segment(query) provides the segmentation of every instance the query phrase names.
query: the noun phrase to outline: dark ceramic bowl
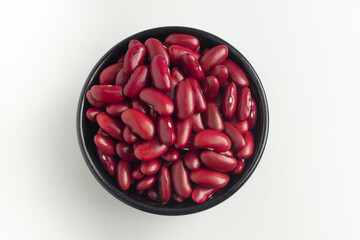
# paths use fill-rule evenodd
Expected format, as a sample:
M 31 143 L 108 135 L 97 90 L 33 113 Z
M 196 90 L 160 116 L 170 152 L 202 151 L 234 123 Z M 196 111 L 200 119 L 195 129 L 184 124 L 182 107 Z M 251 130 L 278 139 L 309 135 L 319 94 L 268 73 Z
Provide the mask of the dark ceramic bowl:
M 190 214 L 208 209 L 224 201 L 236 192 L 249 178 L 258 164 L 263 153 L 267 140 L 269 124 L 269 116 L 267 100 L 265 93 L 259 78 L 254 69 L 241 53 L 228 43 L 217 36 L 201 30 L 184 27 L 161 27 L 140 32 L 125 39 L 116 45 L 111 49 L 98 61 L 86 80 L 80 96 L 77 112 L 77 132 L 80 148 L 86 163 L 94 176 L 103 187 L 116 198 L 129 205 L 135 208 L 152 213 L 166 215 L 177 215 Z M 98 77 L 102 69 L 116 62 L 117 59 L 127 51 L 128 42 L 132 39 L 136 39 L 143 42 L 147 39 L 153 37 L 163 41 L 166 36 L 173 33 L 181 33 L 190 34 L 196 36 L 200 41 L 202 49 L 206 47 L 210 48 L 220 44 L 226 45 L 229 49 L 229 58 L 239 65 L 244 71 L 249 79 L 252 96 L 256 101 L 258 109 L 258 115 L 257 124 L 253 132 L 254 133 L 255 145 L 253 155 L 247 160 L 243 171 L 238 175 L 231 176 L 229 183 L 205 202 L 201 204 L 194 203 L 191 198 L 182 203 L 170 202 L 167 204 L 150 200 L 146 195 L 140 196 L 134 191 L 124 191 L 119 188 L 116 179 L 109 176 L 98 159 L 93 138 L 98 129 L 97 125 L 86 119 L 85 112 L 90 106 L 85 97 L 86 91 L 98 82 Z

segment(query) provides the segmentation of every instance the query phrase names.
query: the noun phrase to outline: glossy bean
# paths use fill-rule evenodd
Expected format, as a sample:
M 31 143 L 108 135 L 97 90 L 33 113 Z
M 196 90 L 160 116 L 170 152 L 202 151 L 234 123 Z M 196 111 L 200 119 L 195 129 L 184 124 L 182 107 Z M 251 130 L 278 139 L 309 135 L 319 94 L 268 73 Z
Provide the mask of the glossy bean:
M 200 56 L 200 54 L 199 53 L 188 48 L 177 45 L 171 45 L 168 49 L 169 54 L 171 62 L 177 65 L 180 65 L 181 58 L 183 54 L 188 53 L 192 55 L 197 59 L 195 60 L 199 60 Z
M 213 129 L 218 131 L 222 131 L 224 129 L 224 125 L 221 113 L 219 108 L 215 102 L 209 102 L 207 103 L 208 107 L 207 110 L 204 112 L 203 117 L 204 123 L 207 128 Z
M 242 134 L 248 131 L 249 129 L 249 124 L 247 120 L 241 121 L 237 120 L 234 116 L 230 121 Z
M 129 41 L 128 48 L 129 49 L 135 45 L 140 44 L 142 45 L 143 44 L 139 41 L 135 39 L 133 39 Z
M 140 164 L 140 170 L 143 174 L 148 175 L 153 175 L 158 172 L 161 166 L 161 161 L 158 159 L 155 159 L 147 161 L 142 161 Z
M 140 160 L 145 161 L 151 160 L 159 157 L 165 153 L 167 151 L 169 147 L 159 141 L 159 139 L 155 137 L 155 138 L 150 141 L 148 141 L 141 143 L 136 147 L 134 152 L 136 157 Z
M 238 161 L 237 159 L 237 164 L 236 168 L 231 172 L 234 174 L 238 174 L 242 172 L 244 168 L 245 164 L 245 159 L 239 159 Z
M 237 104 L 237 88 L 234 82 L 232 82 L 228 84 L 223 95 L 222 102 L 222 112 L 225 118 L 230 119 L 232 118 L 236 110 Z
M 124 127 L 121 121 L 110 116 L 106 113 L 104 112 L 100 112 L 96 117 L 97 122 L 99 125 L 101 129 L 102 129 L 112 137 L 118 140 L 122 141 L 123 139 L 122 132 Z
M 153 38 L 150 38 L 145 41 L 145 45 L 147 50 L 148 55 L 151 61 L 156 55 L 162 55 L 165 59 L 167 67 L 168 66 L 170 66 L 170 60 L 169 55 L 166 49 L 161 42 L 157 39 Z
M 119 103 L 115 103 L 107 105 L 105 109 L 106 113 L 114 117 L 121 117 L 122 112 L 131 107 L 131 103 L 127 100 L 125 100 Z
M 160 141 L 164 144 L 168 146 L 171 146 L 175 141 L 175 134 L 174 125 L 170 117 L 168 116 L 165 117 L 161 116 L 160 116 L 157 121 L 156 130 L 157 128 L 157 134 L 159 138 Z
M 200 43 L 198 39 L 194 36 L 187 34 L 178 34 L 174 33 L 176 34 L 170 34 L 165 40 L 165 45 L 168 47 L 172 45 L 179 45 L 190 49 L 194 51 L 197 51 L 200 47 Z
M 90 90 L 88 90 L 86 94 L 86 98 L 90 104 L 91 105 L 94 107 L 99 108 L 101 108 L 105 106 L 105 104 L 94 99 L 92 95 Z
M 200 64 L 199 63 L 193 55 L 186 53 L 184 54 L 183 54 L 181 58 L 180 63 L 184 71 L 188 77 L 191 77 L 196 79 L 199 81 L 204 81 L 205 77 L 205 75 Z
M 251 99 L 251 108 L 250 112 L 249 117 L 247 120 L 249 124 L 249 128 L 250 130 L 254 129 L 256 124 L 257 118 L 257 106 L 255 101 L 252 97 Z
M 131 127 L 131 128 L 138 136 L 147 141 L 149 141 L 153 139 L 155 135 L 155 128 L 154 124 L 149 117 L 142 112 L 136 109 L 127 109 L 122 113 L 121 118 L 123 122 Z
M 143 63 L 145 57 L 146 51 L 146 49 L 144 45 L 140 44 L 136 44 L 129 49 L 128 50 L 125 55 L 124 62 L 124 73 L 128 75 L 131 75 L 135 69 Z
M 95 122 L 96 124 L 96 115 L 101 112 L 103 111 L 98 108 L 90 108 L 86 111 L 86 115 L 87 119 L 91 121 L 91 122 Z
M 176 79 L 177 81 L 178 82 L 184 79 L 185 79 L 186 76 L 185 75 L 182 70 L 178 67 L 173 67 L 172 69 L 171 67 L 170 75 Z
M 137 67 L 132 74 L 130 78 L 124 87 L 123 91 L 124 95 L 131 98 L 136 97 L 137 97 L 140 91 L 148 85 L 149 81 L 149 70 L 147 66 L 142 65 L 142 66 Z
M 200 61 L 201 59 L 206 53 L 210 51 L 210 49 L 208 48 L 203 49 L 201 52 L 201 54 Z
M 241 133 L 232 123 L 225 121 L 224 124 L 224 133 L 230 138 L 232 145 L 232 147 L 234 150 L 238 150 L 244 147 L 245 145 L 245 140 Z
M 115 150 L 117 155 L 122 159 L 128 161 L 136 161 L 136 156 L 135 158 L 133 147 L 131 144 L 124 142 L 118 142 L 115 146 Z
M 228 79 L 229 73 L 227 69 L 224 65 L 221 64 L 216 66 L 210 71 L 209 76 L 214 76 L 218 79 L 219 83 L 220 86 L 224 84 L 227 80 Z
M 94 137 L 94 139 L 95 145 L 105 153 L 109 155 L 115 155 L 115 142 L 111 139 L 101 134 L 96 134 Z
M 119 185 L 121 189 L 125 191 L 129 189 L 131 184 L 131 170 L 129 162 L 122 160 L 120 160 L 117 165 L 116 172 L 116 173 L 118 184 Z
M 196 79 L 189 77 L 184 80 L 187 82 L 191 85 L 194 95 L 195 107 L 194 112 L 196 112 L 201 113 L 206 111 L 207 107 L 207 105 L 203 92 L 199 83 Z
M 150 119 L 154 122 L 152 123 L 156 123 L 157 121 L 157 119 L 159 115 L 154 109 L 155 108 L 151 107 L 149 109 L 149 115 Z
M 130 77 L 129 76 L 125 74 L 124 69 L 121 69 L 116 76 L 115 83 L 115 85 L 119 85 L 124 86 L 128 81 Z
M 91 94 L 92 96 L 96 101 L 101 102 L 106 104 L 111 103 L 115 103 L 123 101 L 125 98 L 122 91 L 123 87 L 119 85 L 95 85 L 91 87 Z
M 144 175 L 145 174 L 141 173 L 139 164 L 131 173 L 131 178 L 134 180 L 138 180 L 144 177 Z
M 168 162 L 173 162 L 179 159 L 180 154 L 178 150 L 177 151 L 174 147 L 170 147 L 167 152 L 165 152 L 162 156 L 161 154 L 161 158 Z
M 109 139 L 114 139 L 112 137 L 103 130 L 100 128 L 99 128 L 97 132 L 97 134 L 101 134 L 105 136 L 106 137 L 111 138 Z
M 205 129 L 204 123 L 203 122 L 202 117 L 200 113 L 194 113 L 192 116 L 192 131 L 196 133 Z
M 158 177 L 158 181 L 159 193 L 160 197 L 163 202 L 167 202 L 170 200 L 171 196 L 171 180 L 169 171 L 167 167 L 166 166 L 162 166 L 159 172 Z
M 157 176 L 153 175 L 151 176 L 147 176 L 143 178 L 138 182 L 136 186 L 136 190 L 141 191 L 147 190 L 153 187 L 156 183 L 157 178 L 155 177 Z
M 224 45 L 219 45 L 215 47 L 214 47 L 211 49 L 201 58 L 200 63 L 202 67 L 204 72 L 208 72 L 209 71 L 214 67 L 224 62 L 228 55 L 228 48 Z
M 99 84 L 102 85 L 107 85 L 114 84 L 115 80 L 116 77 L 118 73 L 123 67 L 123 63 L 119 62 L 106 67 L 104 70 L 103 69 L 99 76 Z
M 236 153 L 236 157 L 239 159 L 246 159 L 250 157 L 253 153 L 254 147 L 254 139 L 253 134 L 249 131 L 243 134 L 243 135 L 245 139 L 245 146 Z
M 236 116 L 238 120 L 242 121 L 247 120 L 250 114 L 251 108 L 251 93 L 249 88 L 245 87 L 244 87 L 240 89 L 238 93 L 238 101 L 236 109 Z
M 151 200 L 156 201 L 161 201 L 159 194 L 154 188 L 150 188 L 152 189 L 147 190 L 147 195 Z
M 225 65 L 228 70 L 230 78 L 235 82 L 237 86 L 242 87 L 247 87 L 249 84 L 249 82 L 246 75 L 242 69 L 236 64 L 232 61 L 228 59 L 224 61 L 223 65 Z
M 210 129 L 206 129 L 204 130 L 199 132 L 195 134 L 193 141 L 194 146 L 198 148 L 206 149 L 209 148 L 213 149 L 216 151 L 220 152 L 224 152 L 230 150 L 231 146 L 231 141 L 228 136 L 221 132 L 214 130 Z
M 97 148 L 97 153 L 100 161 L 104 167 L 107 172 L 112 176 L 116 175 L 115 174 L 116 165 L 115 158 L 112 156 L 108 155 L 100 150 L 101 149 Z
M 124 129 L 123 130 L 123 136 L 124 140 L 128 143 L 133 143 L 137 141 L 138 140 L 138 136 L 134 133 L 130 127 L 131 126 L 125 125 Z
M 179 195 L 175 192 L 172 192 L 172 199 L 176 202 L 180 203 L 184 202 L 185 199 Z
M 222 152 L 222 154 L 233 157 L 234 156 L 233 151 L 229 151 L 231 150 L 224 152 Z
M 174 102 L 174 98 L 176 85 L 177 85 L 179 81 L 175 78 L 173 77 L 172 76 L 170 80 L 171 82 L 171 86 L 170 90 L 166 92 L 166 94 L 170 99 L 173 103 Z
M 212 76 L 207 76 L 203 84 L 203 92 L 205 97 L 207 101 L 214 101 L 217 96 L 219 92 L 220 87 L 219 82 L 216 77 Z
M 152 81 L 155 87 L 156 88 L 161 91 L 166 91 L 170 90 L 171 86 L 171 77 L 170 75 L 168 66 L 165 59 L 162 55 L 157 55 L 151 60 L 150 67 L 150 71 L 152 79 Z
M 207 169 L 204 169 L 200 168 L 200 169 L 193 171 L 190 172 L 190 177 L 191 181 L 197 184 L 205 187 L 214 188 L 221 188 L 227 185 L 227 184 L 229 180 L 229 176 L 223 173 Z
M 191 134 L 192 125 L 192 121 L 190 118 L 183 121 L 181 120 L 175 120 L 174 125 L 175 129 L 175 133 L 176 139 L 174 144 L 175 148 L 180 149 L 184 148 L 188 144 Z
M 165 94 L 154 88 L 145 88 L 140 92 L 139 96 L 141 100 L 152 107 L 159 115 L 166 116 L 170 116 L 174 111 L 174 105 L 170 98 Z
M 200 160 L 196 152 L 194 151 L 187 151 L 184 156 L 184 163 L 186 167 L 190 170 L 196 170 L 200 168 L 201 164 Z
M 205 150 L 200 153 L 200 159 L 203 164 L 207 167 L 214 170 L 221 172 L 229 172 L 235 169 L 236 165 L 237 165 L 237 161 L 234 157 L 228 156 L 223 154 L 208 150 Z
M 192 198 L 195 203 L 202 203 L 209 199 L 214 193 L 218 191 L 218 188 L 211 188 L 205 187 L 198 185 L 197 185 L 193 188 L 192 197 Z
M 177 85 L 175 89 L 175 94 L 174 98 L 175 102 L 175 109 L 177 117 L 181 120 L 183 120 L 187 119 L 193 115 L 195 108 L 195 102 L 194 93 L 192 89 L 192 87 L 189 83 L 185 81 L 180 81 Z
M 138 98 L 132 98 L 131 101 L 132 108 L 136 109 L 144 113 L 144 114 L 148 114 L 149 108 L 148 110 L 148 106 L 147 106 Z
M 174 162 L 171 167 L 171 175 L 172 185 L 175 192 L 182 197 L 186 198 L 189 197 L 192 191 L 191 185 L 190 183 L 187 169 L 185 168 L 182 160 L 177 160 L 179 161 Z

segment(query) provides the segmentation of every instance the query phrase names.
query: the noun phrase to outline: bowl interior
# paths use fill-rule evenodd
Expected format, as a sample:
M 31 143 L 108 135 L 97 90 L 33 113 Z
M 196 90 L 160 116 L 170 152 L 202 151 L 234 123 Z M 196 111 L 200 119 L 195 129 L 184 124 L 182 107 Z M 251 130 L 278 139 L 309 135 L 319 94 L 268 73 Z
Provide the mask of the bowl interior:
M 117 44 L 104 55 L 95 66 L 89 75 L 85 83 L 80 97 L 77 114 L 77 129 L 80 146 L 85 160 L 92 173 L 104 188 L 117 198 L 131 206 L 141 210 L 157 214 L 172 215 L 188 214 L 198 212 L 214 206 L 228 198 L 242 186 L 250 176 L 256 167 L 262 155 L 266 143 L 268 131 L 268 108 L 265 93 L 258 77 L 255 71 L 243 55 L 227 42 L 209 33 L 197 29 L 182 27 L 162 27 L 144 31 L 129 37 Z M 229 58 L 239 65 L 244 71 L 249 79 L 252 96 L 256 101 L 258 109 L 258 114 L 257 125 L 253 131 L 255 142 L 255 146 L 253 155 L 246 162 L 244 170 L 238 175 L 233 175 L 227 186 L 216 193 L 208 200 L 201 204 L 196 204 L 190 198 L 182 203 L 170 202 L 166 204 L 148 199 L 146 195 L 140 197 L 134 190 L 124 191 L 119 188 L 116 179 L 109 176 L 98 159 L 96 152 L 96 146 L 92 140 L 98 129 L 97 124 L 88 121 L 85 115 L 86 110 L 91 107 L 85 97 L 86 91 L 90 89 L 93 85 L 98 84 L 98 78 L 102 69 L 116 62 L 119 57 L 126 53 L 128 42 L 132 39 L 136 39 L 144 43 L 146 39 L 153 37 L 163 41 L 170 33 L 184 33 L 193 35 L 199 38 L 202 48 L 211 48 L 217 45 L 223 44 L 229 47 Z

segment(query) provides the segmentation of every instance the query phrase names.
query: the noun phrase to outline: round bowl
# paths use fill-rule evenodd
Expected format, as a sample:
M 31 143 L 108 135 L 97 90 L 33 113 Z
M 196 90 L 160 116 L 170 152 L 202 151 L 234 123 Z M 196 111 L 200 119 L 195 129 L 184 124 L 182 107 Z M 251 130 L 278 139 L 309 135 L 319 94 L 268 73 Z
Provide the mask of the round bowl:
M 164 215 L 177 215 L 190 214 L 208 209 L 224 201 L 236 192 L 249 178 L 255 169 L 259 162 L 263 153 L 267 140 L 269 124 L 269 116 L 267 100 L 263 87 L 258 76 L 253 68 L 243 55 L 231 45 L 222 39 L 210 33 L 197 29 L 185 27 L 161 27 L 143 31 L 126 38 L 117 44 L 106 53 L 96 64 L 86 80 L 81 93 L 78 105 L 77 114 L 77 132 L 80 148 L 85 161 L 93 175 L 104 188 L 115 197 L 121 201 L 133 207 L 147 212 Z M 131 39 L 136 39 L 143 42 L 147 39 L 153 37 L 163 41 L 166 36 L 173 33 L 181 33 L 194 35 L 199 39 L 202 47 L 210 48 L 222 44 L 227 46 L 229 50 L 228 58 L 233 61 L 241 67 L 247 76 L 250 83 L 249 87 L 257 104 L 258 111 L 258 115 L 256 127 L 252 131 L 254 135 L 255 143 L 253 155 L 247 160 L 244 169 L 240 174 L 231 176 L 229 183 L 222 189 L 214 194 L 210 199 L 200 204 L 194 203 L 191 198 L 186 200 L 182 203 L 172 202 L 165 204 L 153 201 L 146 197 L 146 194 L 140 196 L 135 192 L 121 190 L 118 186 L 117 180 L 107 173 L 98 159 L 93 138 L 98 129 L 97 125 L 91 122 L 86 118 L 85 113 L 90 106 L 85 97 L 86 91 L 98 82 L 98 77 L 102 69 L 116 62 L 119 57 L 126 53 L 128 44 Z

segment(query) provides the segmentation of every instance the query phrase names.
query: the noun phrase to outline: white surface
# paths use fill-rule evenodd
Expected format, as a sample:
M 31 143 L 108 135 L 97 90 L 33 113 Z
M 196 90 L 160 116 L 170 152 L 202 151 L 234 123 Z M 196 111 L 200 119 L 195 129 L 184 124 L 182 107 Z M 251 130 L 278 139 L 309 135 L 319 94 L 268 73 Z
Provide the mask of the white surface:
M 34 1 L 0 1 L 0 50 L 1 82 L 0 107 L 2 116 L 0 122 L 1 142 L 0 195 L 0 239 L 278 239 L 360 239 L 359 227 L 360 217 L 360 159 L 359 155 L 360 57 L 359 1 L 249 1 L 245 3 L 238 1 L 142 1 Z M 104 53 L 119 41 L 132 34 L 149 28 L 167 25 L 180 25 L 198 28 L 214 33 L 238 48 L 254 66 L 264 85 L 270 106 L 270 133 L 265 153 L 258 167 L 248 182 L 232 197 L 223 203 L 207 211 L 192 215 L 176 217 L 159 216 L 139 211 L 123 204 L 106 192 L 93 177 L 82 159 L 75 131 L 75 116 L 78 99 L 83 83 L 93 66 Z

